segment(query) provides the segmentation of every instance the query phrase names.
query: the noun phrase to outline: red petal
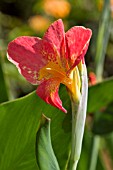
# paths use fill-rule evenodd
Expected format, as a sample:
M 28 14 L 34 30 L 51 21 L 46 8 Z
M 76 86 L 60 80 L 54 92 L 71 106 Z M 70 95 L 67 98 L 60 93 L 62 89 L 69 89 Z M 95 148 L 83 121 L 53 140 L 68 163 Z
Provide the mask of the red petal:
M 59 80 L 49 79 L 50 80 L 46 80 L 39 85 L 36 92 L 38 96 L 46 102 L 46 103 L 51 104 L 51 105 L 56 107 L 66 113 L 67 111 L 63 108 L 62 103 L 62 102 L 59 97 L 58 92 L 60 83 Z
M 38 74 L 39 70 L 49 62 L 51 61 L 55 62 L 57 60 L 56 58 L 58 54 L 57 53 L 55 50 L 55 48 L 48 42 L 44 40 L 38 39 L 40 38 L 24 36 L 23 37 L 19 37 L 17 38 L 8 45 L 8 59 L 13 63 L 16 65 L 20 72 L 27 80 L 33 84 L 37 84 L 39 83 L 38 78 Z
M 64 30 L 64 26 L 62 20 L 60 19 L 56 21 L 52 24 L 50 26 L 45 34 L 43 38 L 44 39 L 48 41 L 49 41 L 55 45 L 59 53 L 60 53 L 60 52 L 62 41 L 64 41 L 65 34 Z
M 45 34 L 43 38 L 44 39 L 50 42 L 55 45 L 56 48 L 58 52 L 60 57 L 60 61 L 61 61 L 63 67 L 68 70 L 69 68 L 68 69 L 68 64 L 66 59 L 67 59 L 66 49 L 65 36 L 64 27 L 63 23 L 61 19 L 60 19 L 56 21 L 52 24 L 50 26 Z
M 68 55 L 69 63 L 72 68 L 71 69 L 77 65 L 78 65 L 81 60 L 83 60 L 84 56 L 85 55 L 88 48 L 89 43 L 92 33 L 93 32 L 89 29 L 87 29 L 83 27 L 79 26 L 74 26 L 76 27 L 72 27 L 69 31 L 67 31 L 66 35 L 66 39 L 67 47 Z

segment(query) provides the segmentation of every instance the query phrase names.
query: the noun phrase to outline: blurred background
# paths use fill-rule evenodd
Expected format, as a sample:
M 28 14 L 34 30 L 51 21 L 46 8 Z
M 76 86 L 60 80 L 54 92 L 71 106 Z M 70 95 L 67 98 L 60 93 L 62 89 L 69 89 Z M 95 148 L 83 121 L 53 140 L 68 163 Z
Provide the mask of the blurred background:
M 71 27 L 77 25 L 81 25 L 89 28 L 93 30 L 93 35 L 91 41 L 87 54 L 85 57 L 88 70 L 89 80 L 89 86 L 95 85 L 97 83 L 105 79 L 113 76 L 113 0 L 111 0 L 108 4 L 108 0 L 58 0 L 21 0 L 0 0 L 0 102 L 2 102 L 23 96 L 34 90 L 36 87 L 31 85 L 19 74 L 15 66 L 7 60 L 6 56 L 7 46 L 10 41 L 19 36 L 27 35 L 28 36 L 33 36 L 42 37 L 44 33 L 50 24 L 61 17 L 65 26 L 65 30 L 67 30 Z M 112 129 L 104 133 L 109 135 L 104 137 L 107 138 L 106 143 L 102 139 L 103 146 L 104 146 L 100 152 L 100 156 L 98 160 L 97 168 L 95 169 L 102 170 L 113 170 L 113 134 L 111 141 L 111 136 L 113 129 L 113 109 L 110 110 L 113 104 L 111 103 L 110 108 L 109 106 L 109 112 L 112 116 L 111 127 L 112 125 Z M 78 169 L 81 170 L 86 170 L 90 160 L 88 156 L 91 154 L 91 149 L 89 146 L 91 142 L 92 138 L 91 126 L 94 115 L 90 113 L 87 117 L 87 127 L 88 131 L 85 132 L 84 144 L 80 163 Z M 98 147 L 98 137 L 93 139 L 93 147 Z M 95 162 L 98 154 L 95 154 L 94 162 L 93 163 L 95 168 Z M 103 122 L 102 128 L 105 122 L 106 125 L 106 118 Z M 99 132 L 97 127 L 97 132 L 95 129 L 93 133 Z M 95 170 L 91 166 L 89 170 Z M 110 149 L 106 149 L 108 145 L 110 146 Z M 86 158 L 88 161 L 86 166 Z
M 19 0 L 0 0 L 0 51 L 3 63 L 2 67 L 4 67 L 3 71 L 6 77 L 7 75 L 7 86 L 10 99 L 22 96 L 35 88 L 31 86 L 31 85 L 27 83 L 21 75 L 19 75 L 17 70 L 15 66 L 9 62 L 8 62 L 6 58 L 6 54 L 7 44 L 15 38 L 19 36 L 27 35 L 31 36 L 35 36 L 42 37 L 44 33 L 50 24 L 57 19 L 62 18 L 65 26 L 65 30 L 67 30 L 71 27 L 75 25 L 82 25 L 86 27 L 91 28 L 93 32 L 93 36 L 91 42 L 90 48 L 87 55 L 86 60 L 88 66 L 88 71 L 94 71 L 94 63 L 96 43 L 97 35 L 99 24 L 99 20 L 102 12 L 103 4 L 103 0 L 83 0 L 85 1 L 79 0 L 29 0 L 29 2 L 26 0 L 21 1 Z M 105 68 L 104 76 L 109 76 L 113 75 L 113 71 L 112 67 L 113 61 L 113 48 L 111 48 L 113 39 L 112 35 L 108 48 L 106 61 Z
M 85 1 L 79 0 L 29 0 L 29 2 L 26 0 L 0 0 L 0 51 L 2 59 L 6 63 L 2 66 L 4 67 L 3 71 L 7 79 L 7 87 L 9 90 L 9 95 L 10 99 L 13 98 L 22 96 L 35 88 L 31 86 L 31 85 L 27 83 L 21 75 L 19 75 L 17 70 L 14 65 L 7 61 L 6 54 L 7 44 L 15 38 L 19 36 L 27 35 L 31 36 L 35 36 L 42 37 L 44 33 L 50 24 L 57 19 L 62 18 L 65 26 L 65 30 L 67 30 L 71 27 L 75 25 L 81 25 L 92 29 L 93 34 L 88 52 L 86 57 L 86 61 L 88 68 L 88 72 L 95 72 L 95 58 L 96 52 L 97 36 L 100 22 L 99 22 L 102 14 L 102 10 L 104 5 L 104 0 L 83 0 Z M 107 46 L 107 50 L 105 60 L 103 76 L 108 77 L 113 75 L 113 71 L 112 67 L 113 63 L 113 52 L 112 48 L 113 38 L 113 29 L 110 29 L 110 38 L 109 42 Z M 111 1 L 111 15 L 113 18 L 113 1 Z M 12 91 L 10 94 L 10 90 Z

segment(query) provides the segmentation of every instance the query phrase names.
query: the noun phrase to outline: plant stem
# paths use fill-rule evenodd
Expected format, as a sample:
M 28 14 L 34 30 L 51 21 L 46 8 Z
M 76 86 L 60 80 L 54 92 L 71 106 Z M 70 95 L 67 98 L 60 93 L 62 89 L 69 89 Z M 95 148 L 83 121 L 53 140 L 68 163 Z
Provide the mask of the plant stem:
M 101 81 L 102 79 L 104 64 L 105 56 L 108 42 L 109 38 L 110 27 L 111 23 L 110 21 L 111 21 L 110 5 L 110 4 L 109 0 L 105 0 L 102 14 L 99 24 L 99 27 L 97 39 L 96 54 L 95 58 L 96 70 L 96 74 L 98 81 Z
M 79 157 L 78 159 L 76 156 L 76 142 L 75 144 L 76 140 L 76 116 L 78 105 L 79 104 L 75 104 L 73 101 L 72 104 L 72 142 L 71 153 L 70 166 L 70 170 L 76 170 Z
M 78 162 L 80 157 L 82 145 L 83 136 L 84 132 L 85 121 L 86 117 L 87 101 L 88 90 L 87 73 L 86 67 L 84 62 L 83 67 L 83 72 L 81 76 L 82 82 L 81 95 L 79 101 L 75 101 L 71 100 L 72 102 L 72 143 L 71 150 L 70 165 L 69 170 L 76 170 Z
M 6 86 L 7 88 L 5 78 L 3 70 L 3 60 L 1 52 L 0 53 L 0 103 L 7 101 L 8 101 L 9 97 L 8 94 L 7 89 Z
M 100 137 L 98 136 L 94 136 L 92 140 L 93 141 L 92 144 L 93 147 L 91 156 L 91 160 L 89 170 L 95 170 L 96 168 L 97 161 L 98 157 L 98 152 L 100 141 Z

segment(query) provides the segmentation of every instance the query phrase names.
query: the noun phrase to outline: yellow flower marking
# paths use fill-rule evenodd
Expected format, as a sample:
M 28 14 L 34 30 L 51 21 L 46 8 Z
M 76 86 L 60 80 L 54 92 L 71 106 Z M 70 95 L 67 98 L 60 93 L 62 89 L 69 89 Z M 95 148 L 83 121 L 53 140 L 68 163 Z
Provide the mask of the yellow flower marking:
M 71 94 L 71 95 L 73 98 L 73 100 L 75 100 L 79 99 L 80 95 L 81 82 L 80 79 L 79 70 L 77 66 L 74 69 L 69 75 L 67 75 L 64 69 L 64 68 L 57 64 L 52 62 L 49 63 L 39 71 L 39 75 L 38 79 L 39 81 L 43 79 L 44 77 L 47 80 L 51 78 L 55 78 L 53 79 L 60 83 L 64 84 L 68 89 Z

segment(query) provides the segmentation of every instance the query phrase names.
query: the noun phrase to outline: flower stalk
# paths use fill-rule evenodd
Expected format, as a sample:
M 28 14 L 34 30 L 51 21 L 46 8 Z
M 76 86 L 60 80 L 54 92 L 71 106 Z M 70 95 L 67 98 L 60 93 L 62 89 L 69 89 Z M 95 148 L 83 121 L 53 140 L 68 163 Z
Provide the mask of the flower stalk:
M 81 91 L 81 95 L 78 101 L 75 101 L 71 100 L 72 102 L 72 144 L 71 149 L 70 166 L 70 170 L 76 170 L 78 162 L 80 157 L 82 145 L 82 143 L 84 131 L 85 122 L 86 116 L 87 103 L 88 89 L 87 72 L 85 64 L 86 63 L 82 64 L 83 67 L 80 73 L 81 78 L 82 82 Z

